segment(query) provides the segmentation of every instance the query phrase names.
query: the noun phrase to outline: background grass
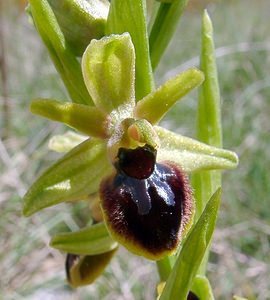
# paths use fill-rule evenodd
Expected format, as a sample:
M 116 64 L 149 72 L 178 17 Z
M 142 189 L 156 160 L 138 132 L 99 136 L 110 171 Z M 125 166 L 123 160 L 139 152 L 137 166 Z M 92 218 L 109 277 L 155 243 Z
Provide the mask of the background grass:
M 121 249 L 102 277 L 90 286 L 72 291 L 65 283 L 64 264 L 64 255 L 48 247 L 51 234 L 61 230 L 74 230 L 84 225 L 88 219 L 88 206 L 84 203 L 73 205 L 61 205 L 43 211 L 28 219 L 21 217 L 21 197 L 34 179 L 59 156 L 47 150 L 48 140 L 51 136 L 66 131 L 63 126 L 44 120 L 29 113 L 28 108 L 30 99 L 39 96 L 66 99 L 67 95 L 36 33 L 24 14 L 20 14 L 16 8 L 5 8 L 1 13 L 2 28 L 5 36 L 7 75 L 6 85 L 10 114 L 9 120 L 10 128 L 8 137 L 0 140 L 0 230 L 1 234 L 0 243 L 0 299 L 147 299 L 154 299 L 156 285 L 158 281 L 154 263 L 134 256 Z M 224 173 L 224 186 L 223 201 L 209 263 L 209 276 L 217 299 L 231 299 L 233 293 L 252 299 L 270 299 L 270 210 L 269 205 L 270 185 L 268 176 L 270 164 L 270 48 L 269 19 L 270 4 L 268 0 L 236 0 L 234 1 L 221 1 L 207 5 L 214 25 L 218 67 L 223 110 L 224 146 L 237 152 L 240 158 L 240 164 L 237 170 Z M 197 64 L 200 47 L 200 21 L 203 5 L 197 5 L 196 1 L 190 0 L 192 6 L 183 17 L 173 41 L 169 47 L 156 73 L 157 82 L 160 83 L 184 69 Z M 194 137 L 197 98 L 197 94 L 194 92 L 178 103 L 163 122 L 163 126 Z M 1 116 L 0 122 L 2 138 L 7 125 L 3 117 L 4 101 L 3 85 L 0 84 Z

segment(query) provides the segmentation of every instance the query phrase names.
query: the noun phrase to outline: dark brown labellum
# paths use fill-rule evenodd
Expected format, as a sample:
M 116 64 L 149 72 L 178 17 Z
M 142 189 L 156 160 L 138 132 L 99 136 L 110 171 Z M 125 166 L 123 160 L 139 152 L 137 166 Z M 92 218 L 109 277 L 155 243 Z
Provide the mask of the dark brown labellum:
M 156 160 L 156 150 L 149 145 L 145 145 L 145 146 L 134 149 L 130 149 L 120 148 L 118 154 L 118 160 L 116 166 L 119 171 L 124 173 L 128 176 L 133 178 L 142 179 L 148 178 L 153 172 Z
M 170 163 L 163 164 L 155 163 L 153 171 L 149 177 L 145 179 L 140 179 L 128 176 L 122 172 L 118 172 L 114 175 L 104 180 L 101 185 L 101 203 L 105 217 L 105 220 L 115 239 L 126 246 L 129 250 L 137 254 L 145 256 L 151 259 L 159 259 L 163 256 L 168 254 L 176 249 L 179 241 L 180 234 L 183 230 L 185 225 L 190 221 L 192 215 L 193 205 L 191 192 L 186 175 L 182 172 L 180 168 Z

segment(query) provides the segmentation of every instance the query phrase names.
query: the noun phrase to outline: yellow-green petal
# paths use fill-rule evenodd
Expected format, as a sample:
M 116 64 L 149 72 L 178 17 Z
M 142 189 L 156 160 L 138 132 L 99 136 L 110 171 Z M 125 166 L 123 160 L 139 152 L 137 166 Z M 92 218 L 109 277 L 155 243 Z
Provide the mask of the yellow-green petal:
M 37 114 L 52 120 L 64 123 L 69 126 L 74 128 L 81 132 L 90 136 L 100 138 L 104 138 L 108 137 L 109 133 L 109 118 L 101 111 L 98 108 L 85 105 L 67 102 L 63 102 L 52 99 L 37 99 L 32 101 L 30 109 L 32 113 Z
M 202 72 L 194 68 L 192 68 L 179 74 L 166 82 L 156 90 L 149 94 L 140 101 L 137 105 L 135 111 L 135 115 L 139 118 L 143 118 L 154 124 L 158 123 L 162 118 L 174 104 L 189 92 L 193 89 L 201 84 L 204 80 L 204 76 Z

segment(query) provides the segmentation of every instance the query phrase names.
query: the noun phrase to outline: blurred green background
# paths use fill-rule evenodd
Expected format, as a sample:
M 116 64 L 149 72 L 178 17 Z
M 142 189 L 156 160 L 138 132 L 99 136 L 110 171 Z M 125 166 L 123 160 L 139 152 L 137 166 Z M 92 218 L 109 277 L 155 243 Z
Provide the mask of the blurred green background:
M 103 276 L 90 286 L 76 290 L 70 289 L 65 282 L 64 265 L 65 256 L 48 247 L 50 236 L 59 230 L 76 230 L 88 221 L 88 207 L 84 202 L 75 205 L 63 204 L 43 211 L 27 219 L 21 216 L 21 198 L 33 180 L 59 156 L 47 149 L 49 137 L 66 131 L 65 127 L 30 114 L 28 108 L 30 99 L 38 96 L 68 99 L 65 90 L 38 36 L 23 11 L 24 1 L 1 2 L 0 35 L 0 93 L 1 113 L 0 126 L 1 130 L 0 151 L 0 233 L 0 299 L 113 299 L 122 300 L 143 299 L 148 300 L 155 299 L 155 292 L 158 279 L 154 263 L 129 254 L 124 249 L 120 250 Z M 224 187 L 223 200 L 208 266 L 210 279 L 217 300 L 232 299 L 233 293 L 251 299 L 265 300 L 270 298 L 270 185 L 269 180 L 270 158 L 270 39 L 269 0 L 191 1 L 183 17 L 174 38 L 156 72 L 156 81 L 160 84 L 180 71 L 197 64 L 200 50 L 200 22 L 203 8 L 207 7 L 215 29 L 216 50 L 223 112 L 224 146 L 237 152 L 240 158 L 240 164 L 237 170 L 224 173 Z M 197 99 L 197 93 L 193 92 L 175 106 L 163 122 L 163 126 L 189 136 L 194 136 Z

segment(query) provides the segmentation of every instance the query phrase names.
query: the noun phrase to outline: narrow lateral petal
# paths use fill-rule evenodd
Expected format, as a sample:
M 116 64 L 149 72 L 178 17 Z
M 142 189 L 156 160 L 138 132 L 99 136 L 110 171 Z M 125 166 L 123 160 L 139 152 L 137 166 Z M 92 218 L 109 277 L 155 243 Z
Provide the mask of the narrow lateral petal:
M 166 82 L 156 90 L 149 94 L 140 101 L 138 103 L 135 110 L 135 115 L 139 118 L 148 120 L 151 124 L 155 124 L 159 122 L 162 118 L 174 104 L 189 92 L 193 89 L 201 84 L 204 80 L 204 76 L 202 72 L 197 69 L 192 68 L 181 73 Z
M 108 137 L 108 130 L 109 124 L 108 117 L 101 111 L 97 108 L 86 105 L 67 102 L 63 102 L 52 99 L 37 99 L 32 101 L 30 109 L 32 113 L 37 114 L 52 120 L 64 123 L 69 126 L 76 129 L 81 132 L 90 136 L 100 138 L 104 138 Z

